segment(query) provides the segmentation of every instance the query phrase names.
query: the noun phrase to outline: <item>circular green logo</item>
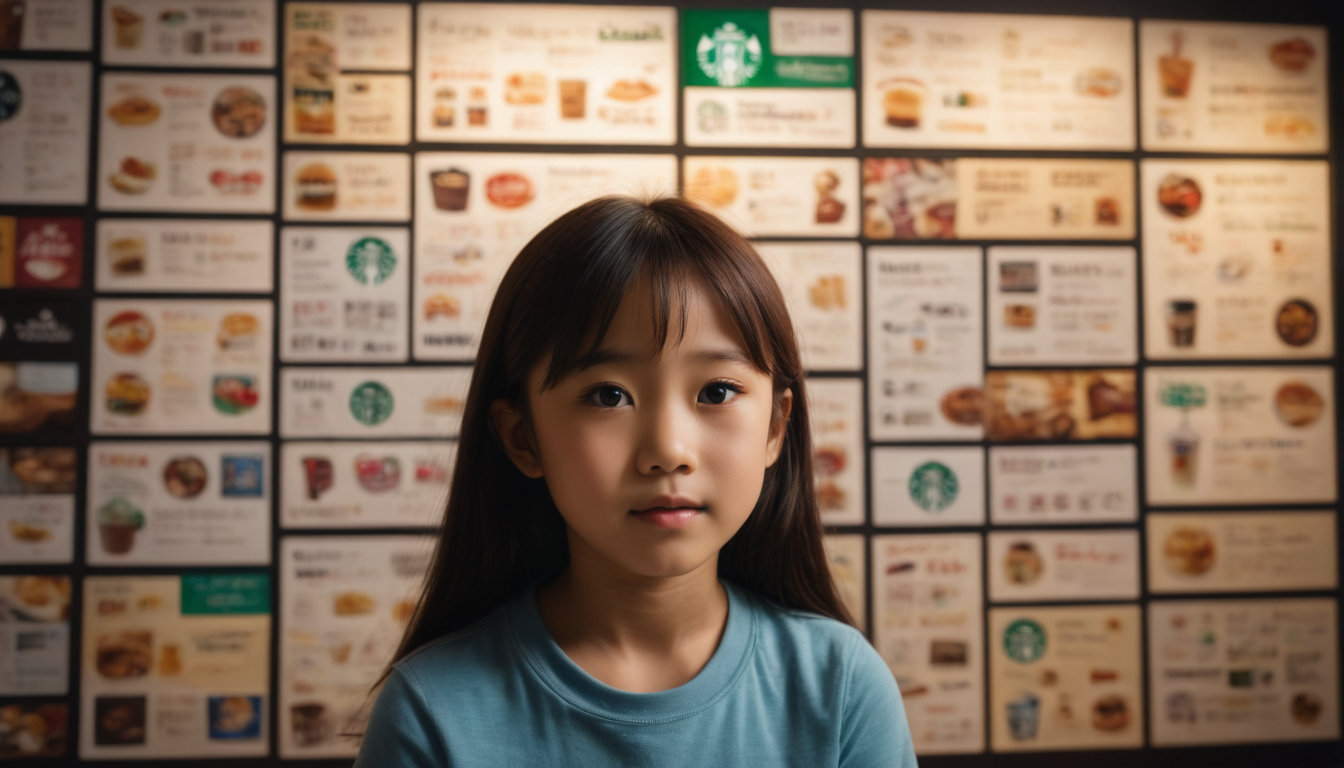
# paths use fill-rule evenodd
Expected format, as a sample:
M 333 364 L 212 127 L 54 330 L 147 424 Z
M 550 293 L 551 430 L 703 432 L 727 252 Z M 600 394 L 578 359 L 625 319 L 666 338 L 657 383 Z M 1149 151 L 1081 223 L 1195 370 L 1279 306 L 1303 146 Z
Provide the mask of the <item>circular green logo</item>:
M 759 71 L 763 62 L 763 45 L 755 33 L 740 27 L 735 22 L 729 21 L 718 27 L 710 34 L 702 34 L 696 45 L 696 58 L 699 69 L 721 87 L 734 87 L 747 84 Z
M 919 466 L 912 472 L 908 485 L 908 490 L 911 498 L 919 507 L 927 512 L 939 512 L 944 510 L 954 502 L 959 492 L 959 483 L 955 472 L 940 462 L 932 461 Z
M 16 78 L 8 71 L 0 70 L 0 122 L 6 121 L 14 117 L 20 110 L 23 100 L 22 88 Z
M 1004 632 L 1003 639 L 1004 650 L 1010 659 L 1022 664 L 1029 664 L 1039 660 L 1045 652 L 1047 641 L 1045 629 L 1038 623 L 1029 619 L 1020 619 L 1010 624 Z
M 387 420 L 393 412 L 394 402 L 391 392 L 383 385 L 375 381 L 367 381 L 356 386 L 350 395 L 349 404 L 351 415 L 363 425 L 374 426 Z
M 346 266 L 349 273 L 362 285 L 380 285 L 391 276 L 396 267 L 397 259 L 392 247 L 384 240 L 374 237 L 367 237 L 359 240 L 351 246 L 346 256 Z

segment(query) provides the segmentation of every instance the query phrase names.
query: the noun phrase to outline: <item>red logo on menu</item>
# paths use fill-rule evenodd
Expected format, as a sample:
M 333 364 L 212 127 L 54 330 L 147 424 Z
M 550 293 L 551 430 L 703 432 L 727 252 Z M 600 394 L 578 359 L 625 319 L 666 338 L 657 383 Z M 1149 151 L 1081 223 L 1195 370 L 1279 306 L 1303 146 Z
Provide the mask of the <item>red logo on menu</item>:
M 74 218 L 21 218 L 17 221 L 15 287 L 40 288 L 78 288 L 81 283 L 83 255 L 83 220 Z

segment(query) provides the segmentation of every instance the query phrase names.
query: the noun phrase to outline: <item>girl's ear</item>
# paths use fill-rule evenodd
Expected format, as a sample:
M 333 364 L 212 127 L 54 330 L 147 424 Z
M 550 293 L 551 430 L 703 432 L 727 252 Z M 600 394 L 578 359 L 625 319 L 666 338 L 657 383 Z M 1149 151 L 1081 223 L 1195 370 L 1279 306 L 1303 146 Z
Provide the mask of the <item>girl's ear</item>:
M 766 448 L 767 467 L 772 466 L 777 460 L 781 452 L 790 419 L 793 401 L 793 389 L 785 389 L 780 398 L 780 402 L 774 419 L 771 425 Z
M 532 435 L 530 426 L 520 410 L 507 400 L 498 398 L 490 406 L 490 422 L 505 452 L 521 472 L 529 478 L 537 479 L 543 476 L 541 464 Z

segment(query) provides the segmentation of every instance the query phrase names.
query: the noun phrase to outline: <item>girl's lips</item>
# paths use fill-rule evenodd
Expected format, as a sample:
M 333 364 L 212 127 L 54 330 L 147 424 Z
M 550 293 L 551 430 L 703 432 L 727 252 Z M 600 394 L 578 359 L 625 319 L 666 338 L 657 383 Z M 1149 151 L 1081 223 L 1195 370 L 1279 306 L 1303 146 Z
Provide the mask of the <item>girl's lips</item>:
M 697 508 L 655 508 L 647 510 L 632 512 L 637 518 L 657 527 L 668 528 L 681 528 L 687 526 L 703 513 L 703 509 Z

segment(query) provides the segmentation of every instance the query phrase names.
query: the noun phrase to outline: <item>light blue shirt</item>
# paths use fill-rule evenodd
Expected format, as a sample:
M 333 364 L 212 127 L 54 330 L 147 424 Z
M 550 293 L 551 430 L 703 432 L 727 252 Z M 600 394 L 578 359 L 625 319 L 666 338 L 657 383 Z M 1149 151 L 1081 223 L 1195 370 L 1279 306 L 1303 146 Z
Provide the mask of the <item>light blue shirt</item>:
M 686 685 L 657 693 L 634 693 L 615 689 L 593 678 L 570 660 L 549 635 L 531 589 L 473 626 L 423 646 L 395 665 L 373 708 L 355 768 L 547 766 L 689 766 L 772 766 L 913 768 L 916 764 L 908 725 L 894 677 L 860 632 L 839 622 L 808 613 L 781 609 L 725 582 L 729 600 L 728 622 L 719 646 L 706 666 Z

